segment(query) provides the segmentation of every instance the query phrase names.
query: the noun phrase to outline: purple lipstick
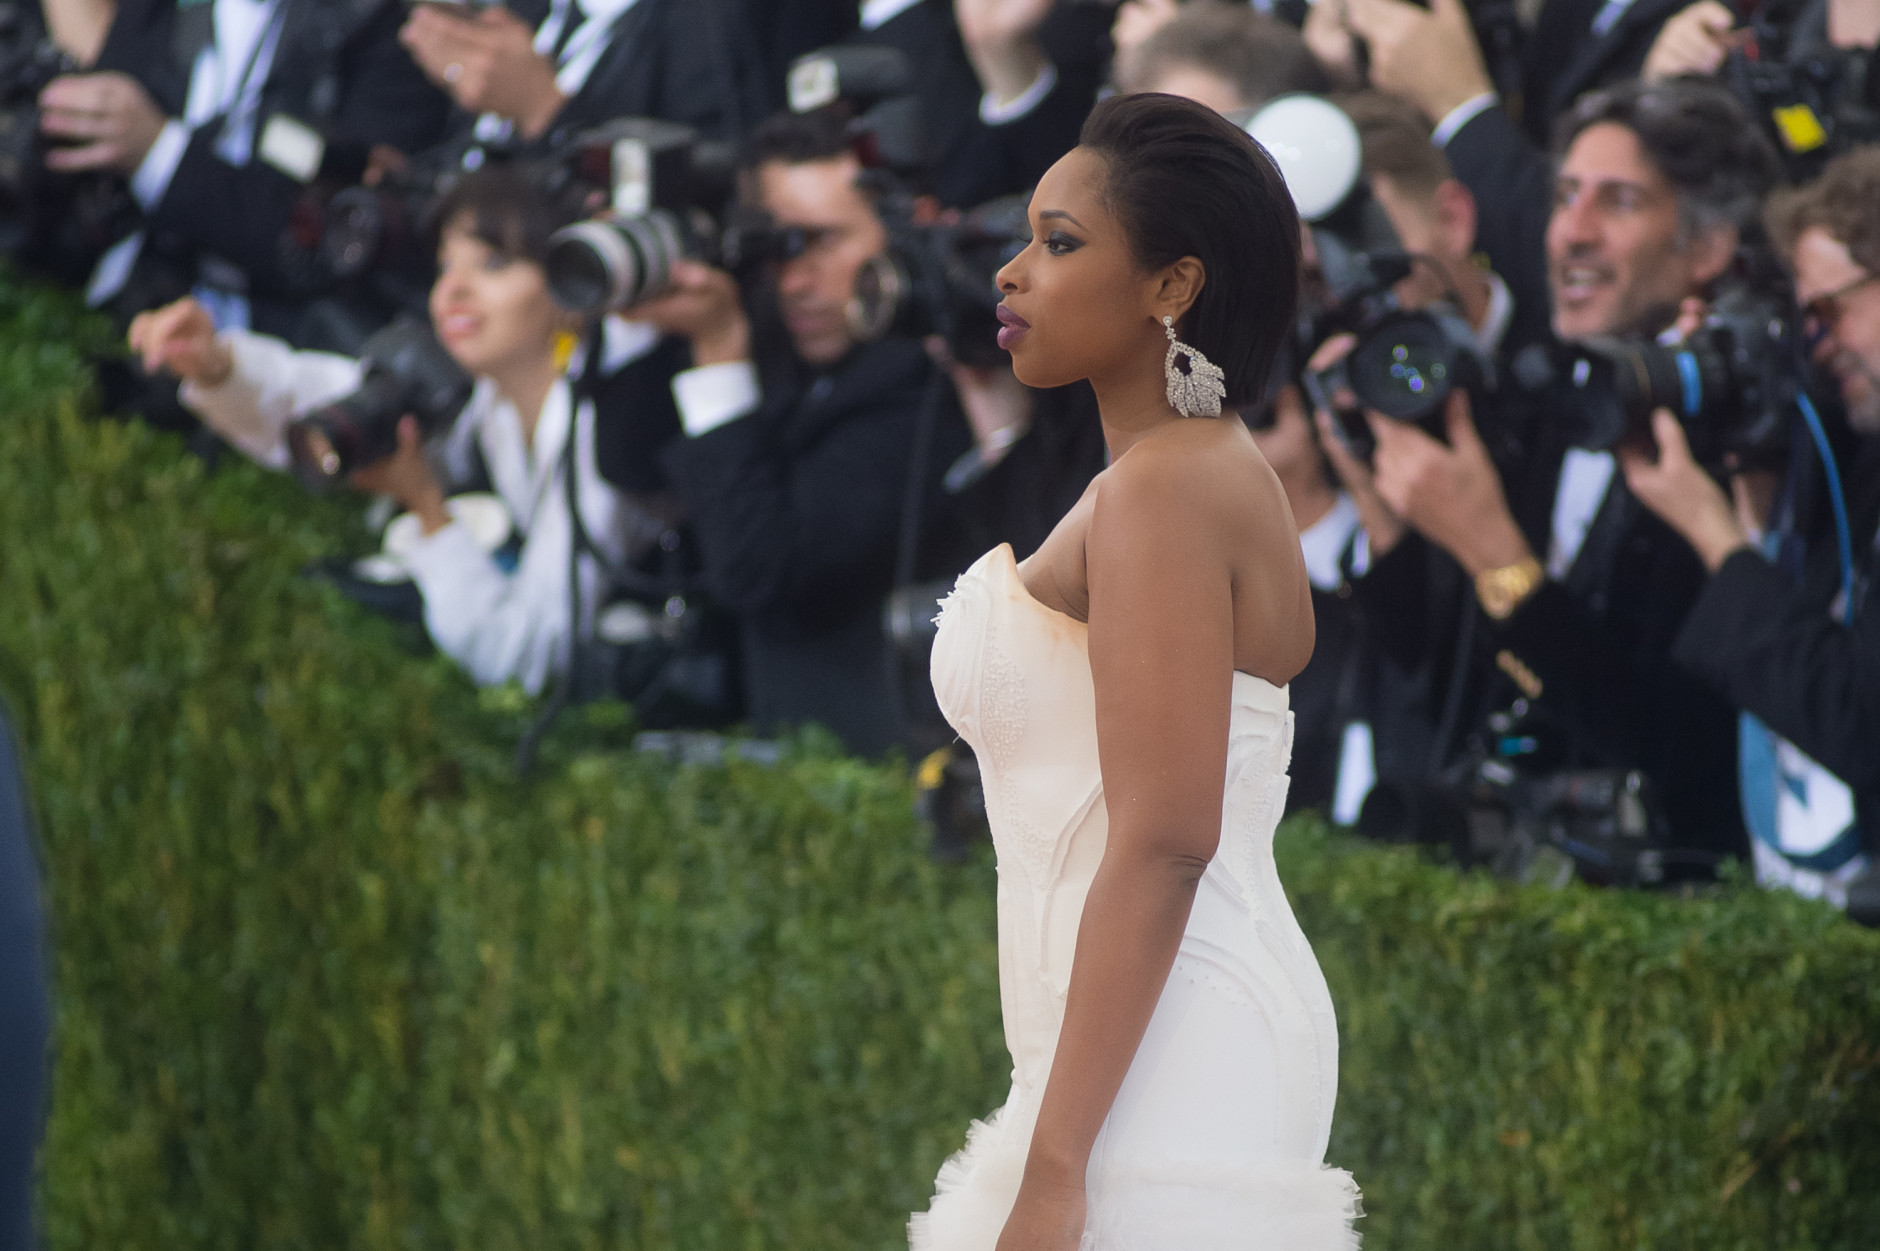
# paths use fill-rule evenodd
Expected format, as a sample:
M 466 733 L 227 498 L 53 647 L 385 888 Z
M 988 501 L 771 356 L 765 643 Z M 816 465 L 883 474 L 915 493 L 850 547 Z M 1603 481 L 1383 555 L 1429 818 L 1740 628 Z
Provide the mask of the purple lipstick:
M 1029 323 L 1001 302 L 995 309 L 997 318 L 1002 325 L 996 336 L 998 345 L 1003 350 L 1011 351 L 1018 342 L 1030 328 Z

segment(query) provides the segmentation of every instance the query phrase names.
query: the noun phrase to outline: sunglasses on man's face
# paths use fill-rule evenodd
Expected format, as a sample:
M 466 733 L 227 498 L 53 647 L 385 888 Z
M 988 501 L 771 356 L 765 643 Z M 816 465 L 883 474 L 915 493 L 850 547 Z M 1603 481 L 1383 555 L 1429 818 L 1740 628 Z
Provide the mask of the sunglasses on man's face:
M 1802 306 L 1808 337 L 1812 343 L 1836 330 L 1844 311 L 1842 304 L 1844 299 L 1866 285 L 1880 280 L 1880 275 L 1865 274 L 1834 290 L 1815 297 Z

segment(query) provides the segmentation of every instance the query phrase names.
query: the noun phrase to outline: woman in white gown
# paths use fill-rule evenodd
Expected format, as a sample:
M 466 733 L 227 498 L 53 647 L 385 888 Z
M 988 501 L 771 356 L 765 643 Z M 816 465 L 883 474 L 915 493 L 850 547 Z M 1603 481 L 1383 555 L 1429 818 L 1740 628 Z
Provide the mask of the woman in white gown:
M 1310 656 L 1314 624 L 1297 534 L 1280 486 L 1231 406 L 1257 399 L 1293 315 L 1298 285 L 1298 224 L 1284 183 L 1263 150 L 1210 110 L 1172 96 L 1142 95 L 1110 99 L 1091 114 L 1079 146 L 1048 172 L 1031 199 L 1032 243 L 1000 273 L 1002 343 L 1023 383 L 1042 388 L 1088 379 L 1096 390 L 1112 463 L 1022 570 L 1002 546 L 965 573 L 943 609 L 932 660 L 940 706 L 979 756 L 999 865 L 999 949 L 1004 1029 L 1015 1067 L 1010 1097 L 941 1171 L 931 1208 L 910 1222 L 913 1251 L 1324 1251 L 1356 1247 L 1357 1191 L 1348 1174 L 1324 1166 L 1336 1081 L 1336 1032 L 1328 990 L 1277 880 L 1270 847 L 1285 791 L 1291 737 L 1286 685 Z

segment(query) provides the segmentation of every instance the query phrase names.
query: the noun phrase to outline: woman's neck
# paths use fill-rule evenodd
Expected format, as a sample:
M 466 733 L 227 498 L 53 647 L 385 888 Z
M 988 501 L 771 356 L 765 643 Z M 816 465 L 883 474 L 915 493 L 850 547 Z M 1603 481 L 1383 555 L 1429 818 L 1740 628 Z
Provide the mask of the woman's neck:
M 548 395 L 560 374 L 552 355 L 490 372 L 490 377 L 500 395 L 514 405 L 520 422 L 525 446 L 532 450 L 536 428 Z
M 1090 380 L 1097 399 L 1110 460 L 1112 464 L 1143 438 L 1167 425 L 1185 419 L 1168 403 L 1163 350 L 1146 352 L 1100 377 L 1092 376 Z

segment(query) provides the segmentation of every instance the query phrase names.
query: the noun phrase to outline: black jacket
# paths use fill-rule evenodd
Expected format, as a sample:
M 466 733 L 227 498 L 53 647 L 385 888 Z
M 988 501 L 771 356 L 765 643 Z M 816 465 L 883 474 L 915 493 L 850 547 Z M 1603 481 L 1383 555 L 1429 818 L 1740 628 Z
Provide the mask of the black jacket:
M 1662 25 L 1693 0 L 1632 0 L 1603 33 L 1594 29 L 1595 21 L 1608 6 L 1608 0 L 1547 0 L 1526 43 L 1523 70 L 1522 122 L 1528 135 L 1541 144 L 1549 142 L 1554 124 L 1581 93 L 1637 76 Z
M 1814 537 L 1799 581 L 1749 550 L 1730 557 L 1706 583 L 1676 640 L 1675 659 L 1714 687 L 1734 706 L 1752 713 L 1845 782 L 1855 792 L 1857 811 L 1870 851 L 1880 851 L 1880 596 L 1869 590 L 1851 626 L 1838 625 L 1829 614 L 1841 584 L 1838 553 L 1832 530 L 1821 526 Z M 1872 587 L 1880 575 L 1880 439 L 1868 438 L 1846 472 L 1858 584 Z
M 1455 175 L 1470 191 L 1478 204 L 1476 246 L 1488 259 L 1490 268 L 1505 280 L 1513 300 L 1514 312 L 1505 341 L 1513 347 L 1551 338 L 1551 298 L 1546 255 L 1546 234 L 1553 203 L 1554 168 L 1550 156 L 1528 136 L 1498 104 L 1473 117 L 1450 138 L 1445 151 Z
M 819 722 L 837 733 L 852 751 L 873 755 L 904 739 L 882 630 L 883 604 L 893 584 L 916 433 L 928 387 L 940 385 L 935 435 L 920 488 L 923 520 L 936 516 L 940 474 L 966 448 L 966 431 L 948 387 L 917 340 L 889 339 L 861 346 L 833 368 L 815 371 L 791 363 L 766 374 L 760 409 L 697 437 L 676 439 L 661 456 L 704 554 L 708 587 L 719 602 L 740 614 L 750 712 L 761 730 Z M 930 524 L 923 543 L 933 549 L 958 547 Z M 916 575 L 939 572 L 923 561 Z
M 146 305 L 194 286 L 205 257 L 220 258 L 244 275 L 257 331 L 293 336 L 299 308 L 325 285 L 319 267 L 293 227 L 305 187 L 259 157 L 237 168 L 215 154 L 222 125 L 214 120 L 194 132 L 165 193 L 143 216 L 146 239 L 139 267 L 143 272 L 126 292 L 129 305 Z M 410 153 L 438 140 L 449 103 L 421 74 L 395 38 L 406 11 L 396 0 L 287 0 L 282 29 L 256 114 L 257 139 L 270 118 L 281 114 L 315 130 L 327 140 L 328 173 L 357 174 L 368 146 L 384 143 Z M 96 68 L 121 70 L 139 78 L 172 117 L 183 112 L 192 57 L 189 22 L 208 19 L 210 5 L 182 7 L 173 0 L 124 0 Z
M 1493 710 L 1521 695 L 1522 674 L 1539 682 L 1539 695 L 1528 700 L 1564 768 L 1638 768 L 1653 782 L 1678 846 L 1721 855 L 1742 855 L 1746 849 L 1735 781 L 1735 715 L 1715 693 L 1671 661 L 1672 646 L 1704 582 L 1704 570 L 1685 542 L 1632 498 L 1617 470 L 1577 558 L 1561 581 L 1548 581 L 1505 622 L 1494 622 L 1477 608 L 1468 576 L 1448 556 L 1414 533 L 1376 563 L 1359 585 L 1377 646 L 1406 670 L 1426 670 L 1430 713 L 1437 725 L 1457 683 L 1454 743 L 1459 744 Z M 1529 405 L 1504 400 L 1504 410 L 1482 419 L 1485 438 L 1497 449 L 1504 488 L 1518 524 L 1543 562 L 1550 544 L 1552 512 L 1566 450 L 1548 400 Z M 1466 630 L 1470 645 L 1465 656 L 1459 644 Z
M 710 138 L 740 139 L 771 110 L 772 94 L 761 52 L 744 18 L 744 6 L 731 0 L 640 0 L 617 18 L 610 40 L 583 85 L 563 107 L 539 142 L 552 149 L 581 131 L 619 117 L 652 117 L 693 126 Z M 547 4 L 515 5 L 518 15 L 537 23 L 547 14 Z M 459 114 L 459 125 L 466 127 L 475 120 Z

